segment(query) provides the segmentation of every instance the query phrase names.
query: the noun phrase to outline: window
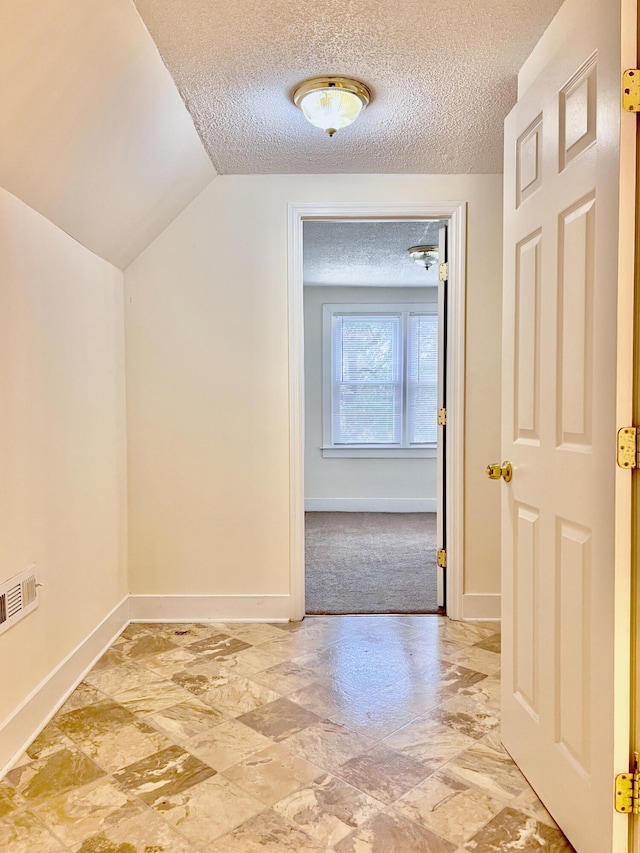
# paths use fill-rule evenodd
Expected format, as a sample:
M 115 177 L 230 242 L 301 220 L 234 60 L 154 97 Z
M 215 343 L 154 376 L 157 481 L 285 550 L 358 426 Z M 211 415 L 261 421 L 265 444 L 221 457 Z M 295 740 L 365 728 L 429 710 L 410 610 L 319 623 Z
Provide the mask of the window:
M 325 305 L 323 315 L 324 426 L 323 456 L 360 456 L 435 455 L 437 440 L 438 321 L 436 304 L 409 305 Z

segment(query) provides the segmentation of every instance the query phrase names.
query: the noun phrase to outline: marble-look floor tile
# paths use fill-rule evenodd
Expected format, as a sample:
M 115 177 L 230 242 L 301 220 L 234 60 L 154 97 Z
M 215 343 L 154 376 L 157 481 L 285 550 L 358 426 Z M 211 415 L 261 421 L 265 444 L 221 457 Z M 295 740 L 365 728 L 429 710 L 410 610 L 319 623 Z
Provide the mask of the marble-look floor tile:
M 146 658 L 144 664 L 146 668 L 165 678 L 170 678 L 175 674 L 184 670 L 193 664 L 198 664 L 202 663 L 202 659 L 196 654 L 189 651 L 188 647 L 182 646 L 181 647 Z
M 415 719 L 419 714 L 407 707 L 400 697 L 394 696 L 392 691 L 387 691 L 383 701 L 377 693 L 359 696 L 350 703 L 345 703 L 330 714 L 326 716 L 354 731 L 377 741 L 382 739 Z
M 7 776 L 8 780 L 28 802 L 38 802 L 49 797 L 83 786 L 105 775 L 105 771 L 99 767 L 77 748 L 69 749 L 64 748 L 52 754 L 11 770 Z
M 265 642 L 259 644 L 258 647 L 265 651 L 275 655 L 284 660 L 291 659 L 313 652 L 330 644 L 333 640 L 328 638 L 320 632 L 300 632 L 294 633 L 280 632 L 280 636 L 275 636 Z
M 499 654 L 501 651 L 501 633 L 496 633 L 474 644 L 475 647 L 493 652 Z
M 90 784 L 53 797 L 34 807 L 34 811 L 64 844 L 70 847 L 78 845 L 86 838 L 102 831 L 106 828 L 141 816 L 145 810 L 142 804 L 126 794 L 124 790 L 108 778 L 102 778 Z
M 505 751 L 494 748 L 485 740 L 477 743 L 457 756 L 447 764 L 446 769 L 448 775 L 467 783 L 483 791 L 493 797 L 510 802 L 529 788 L 527 781 L 512 760 Z
M 169 679 L 156 676 L 156 679 L 139 686 L 112 693 L 114 699 L 131 712 L 142 716 L 150 714 L 189 700 L 191 696 L 190 692 Z
M 48 828 L 43 825 L 32 813 L 23 811 L 13 816 L 0 820 L 0 850 L 7 851 L 11 853 L 49 853 L 65 853 L 65 848 L 60 841 L 55 838 Z
M 453 729 L 427 717 L 423 717 L 415 720 L 395 733 L 384 739 L 383 744 L 423 763 L 429 770 L 434 771 L 453 758 L 474 744 L 473 739 Z
M 324 718 L 333 719 L 343 713 L 353 709 L 356 704 L 356 700 L 353 696 L 345 694 L 334 681 L 329 678 L 315 680 L 303 688 L 292 692 L 288 696 L 291 700 Z
M 117 730 L 106 731 L 80 743 L 83 751 L 99 765 L 111 772 L 119 770 L 133 763 L 146 758 L 172 745 L 172 742 L 161 733 L 141 720 L 122 727 Z
M 56 724 L 56 717 L 54 720 L 46 726 L 28 747 L 26 751 L 15 764 L 18 766 L 28 763 L 33 760 L 46 757 L 64 748 L 69 749 L 73 749 L 73 742 Z
M 171 649 L 176 648 L 176 644 L 168 638 L 159 634 L 144 632 L 133 638 L 127 638 L 123 637 L 114 643 L 112 648 L 122 654 L 128 659 L 137 659 L 167 651 Z
M 415 663 L 413 669 L 409 674 L 411 678 L 421 683 L 434 684 L 452 693 L 457 692 L 485 679 L 487 674 L 464 665 L 461 662 L 438 658 L 426 657 L 422 660 Z M 456 655 L 462 653 L 458 651 Z
M 245 649 L 235 653 L 225 658 L 224 662 L 224 666 L 226 670 L 235 672 L 244 675 L 252 676 L 254 681 L 261 682 L 255 675 L 282 663 L 282 659 L 255 646 L 250 646 Z M 271 686 L 267 684 L 263 686 Z
M 116 666 L 123 665 L 126 661 L 124 655 L 120 652 L 112 648 L 108 649 L 94 665 L 91 672 L 96 672 Z
M 476 853 L 517 850 L 568 853 L 561 833 L 503 747 L 496 724 L 500 706 L 499 623 L 454 623 L 442 616 L 309 617 L 301 623 L 160 623 L 129 626 L 0 784 L 0 849 L 18 853 L 284 853 Z
M 173 676 L 175 682 L 199 697 L 203 701 L 227 713 L 231 716 L 238 716 L 279 698 L 279 694 L 243 676 L 231 672 L 200 667 L 184 671 Z
M 279 743 L 257 752 L 223 771 L 223 775 L 251 795 L 268 805 L 273 805 L 304 784 L 311 781 L 324 773 L 321 769 L 291 752 L 285 744 Z
M 501 685 L 499 676 L 492 675 L 465 688 L 459 689 L 455 695 L 460 696 L 467 696 L 473 698 L 480 703 L 499 714 L 501 705 Z
M 415 675 L 410 677 L 404 677 L 390 687 L 375 692 L 366 697 L 366 705 L 370 706 L 374 705 L 380 709 L 395 708 L 400 706 L 414 718 L 420 716 L 453 694 L 441 683 L 436 680 L 429 682 Z
M 0 819 L 2 819 L 15 810 L 23 806 L 25 802 L 16 789 L 5 780 L 0 780 Z
M 338 685 L 342 691 L 350 695 L 368 693 L 391 686 L 402 677 L 402 650 L 390 650 L 384 642 L 363 641 L 350 637 L 318 651 L 295 658 L 296 664 L 313 672 L 318 676 L 332 678 Z
M 503 808 L 504 804 L 475 789 L 451 777 L 442 771 L 435 774 L 399 799 L 394 806 L 394 811 L 403 815 L 432 830 L 442 837 L 457 845 L 462 845 L 468 840 Z
M 302 730 L 321 721 L 319 716 L 286 698 L 280 698 L 237 718 L 241 722 L 276 742 L 284 740 Z
M 148 805 L 155 806 L 170 796 L 183 793 L 192 787 L 214 775 L 215 770 L 178 746 L 172 746 L 133 764 L 114 774 L 114 778 L 126 789 L 137 796 Z
M 153 626 L 155 631 L 161 634 L 175 644 L 181 646 L 188 646 L 199 640 L 222 633 L 227 633 L 220 624 L 214 623 L 160 623 Z
M 575 853 L 570 844 L 559 831 L 537 821 L 528 815 L 512 808 L 505 808 L 471 839 L 466 844 L 464 849 L 473 853 L 507 853 L 513 849 L 527 853 Z
M 159 675 L 140 663 L 128 662 L 124 664 L 103 669 L 93 670 L 86 676 L 85 681 L 96 688 L 107 696 L 112 696 L 114 692 L 120 692 L 126 689 L 133 688 L 157 680 Z
M 60 716 L 76 709 L 95 704 L 105 699 L 105 695 L 91 685 L 86 682 L 82 682 L 74 691 L 58 711 L 56 716 Z
M 454 853 L 455 845 L 441 838 L 426 828 L 417 824 L 401 815 L 388 811 L 379 814 L 333 847 L 337 853 L 381 853 L 386 852 L 409 853 Z
M 289 694 L 306 687 L 318 678 L 318 674 L 312 670 L 304 667 L 293 661 L 283 661 L 271 666 L 254 675 L 253 680 L 279 693 Z
M 243 641 L 251 645 L 260 645 L 273 639 L 280 639 L 283 633 L 276 627 L 267 623 L 234 623 L 230 628 L 229 633 Z
M 400 796 L 413 788 L 425 779 L 429 772 L 425 765 L 384 746 L 379 744 L 366 752 L 349 760 L 337 769 L 336 774 L 342 779 L 385 804 L 390 804 L 396 801 Z
M 163 797 L 156 805 L 157 812 L 197 846 L 207 848 L 215 840 L 264 810 L 264 804 L 247 793 L 222 776 L 215 776 L 185 791 Z
M 208 764 L 216 770 L 221 771 L 270 746 L 273 741 L 234 718 L 217 725 L 212 728 L 185 741 L 185 747 L 188 751 Z
M 80 707 L 66 713 L 59 713 L 55 719 L 55 725 L 66 735 L 78 741 L 90 740 L 97 735 L 110 731 L 116 731 L 127 725 L 135 723 L 136 719 L 134 714 L 112 699 L 106 698 L 97 703 Z
M 272 810 L 265 810 L 222 837 L 207 849 L 207 853 L 323 853 L 328 849 L 323 845 L 318 844 L 299 828 L 293 826 Z
M 114 771 L 157 752 L 171 745 L 170 741 L 162 734 L 116 702 L 109 699 L 93 705 L 82 707 L 61 716 L 57 720 L 61 728 L 80 745 L 84 752 L 98 764 L 107 770 Z
M 202 656 L 208 659 L 217 659 L 222 660 L 231 655 L 251 647 L 251 645 L 243 640 L 237 637 L 230 636 L 226 634 L 215 634 L 198 640 L 186 647 L 191 652 Z
M 189 699 L 176 705 L 164 709 L 146 717 L 146 722 L 175 742 L 180 744 L 192 738 L 206 733 L 219 724 L 228 721 L 229 717 L 223 712 L 191 695 Z
M 476 645 L 459 650 L 452 655 L 446 654 L 446 659 L 472 670 L 478 672 L 488 675 L 493 675 L 500 669 L 501 663 L 500 654 L 479 647 Z
M 285 741 L 288 748 L 300 757 L 305 759 L 329 772 L 333 772 L 341 765 L 350 759 L 364 752 L 374 745 L 372 741 L 338 724 L 328 720 L 324 720 L 294 735 Z
M 115 644 L 127 640 L 132 640 L 146 634 L 159 632 L 157 623 L 136 622 L 132 622 L 126 626 L 114 643 Z
M 273 809 L 287 820 L 297 825 L 311 837 L 321 844 L 332 846 L 377 813 L 384 807 L 382 803 L 340 780 L 328 774 L 320 777 L 310 784 L 302 787 L 276 804 Z
M 82 843 L 71 848 L 74 853 L 199 853 L 199 850 L 154 812 L 147 809 L 134 819 L 106 826 L 100 832 L 86 837 Z
M 474 739 L 478 740 L 499 726 L 500 719 L 498 711 L 489 708 L 474 697 L 468 696 L 463 696 L 459 694 L 428 712 L 425 716 L 450 727 Z

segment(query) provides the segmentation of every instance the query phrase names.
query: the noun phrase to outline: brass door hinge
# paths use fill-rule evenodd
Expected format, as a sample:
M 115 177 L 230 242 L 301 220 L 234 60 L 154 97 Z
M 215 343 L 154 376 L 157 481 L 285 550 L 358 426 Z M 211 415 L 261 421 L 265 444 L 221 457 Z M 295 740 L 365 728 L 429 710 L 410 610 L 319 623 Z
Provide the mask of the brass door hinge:
M 447 421 L 447 412 L 446 408 L 439 408 L 438 410 L 437 421 L 438 425 L 446 425 Z
M 437 551 L 437 563 L 438 567 L 446 567 L 447 563 L 446 554 L 446 549 L 441 549 Z
M 638 429 L 634 427 L 626 427 L 619 430 L 617 434 L 617 462 L 618 466 L 624 469 L 632 469 L 640 467 L 640 448 L 638 442 Z
M 440 263 L 439 268 L 439 281 L 443 282 L 448 280 L 448 263 Z
M 640 814 L 640 774 L 638 771 L 638 752 L 634 752 L 633 767 L 633 771 L 617 775 L 615 779 L 615 808 L 616 812 L 624 814 Z
M 640 70 L 636 69 L 628 69 L 623 73 L 622 88 L 622 94 L 623 110 L 631 112 L 640 112 Z

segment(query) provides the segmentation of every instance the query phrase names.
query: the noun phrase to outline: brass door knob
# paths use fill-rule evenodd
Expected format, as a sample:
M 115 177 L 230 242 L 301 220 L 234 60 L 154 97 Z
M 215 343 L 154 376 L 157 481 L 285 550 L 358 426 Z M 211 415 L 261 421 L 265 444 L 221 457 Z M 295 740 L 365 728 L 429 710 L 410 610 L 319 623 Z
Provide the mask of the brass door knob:
M 489 464 L 486 468 L 486 474 L 491 479 L 496 480 L 503 478 L 507 483 L 511 481 L 513 474 L 512 464 L 508 461 L 506 461 L 501 464 L 495 463 Z

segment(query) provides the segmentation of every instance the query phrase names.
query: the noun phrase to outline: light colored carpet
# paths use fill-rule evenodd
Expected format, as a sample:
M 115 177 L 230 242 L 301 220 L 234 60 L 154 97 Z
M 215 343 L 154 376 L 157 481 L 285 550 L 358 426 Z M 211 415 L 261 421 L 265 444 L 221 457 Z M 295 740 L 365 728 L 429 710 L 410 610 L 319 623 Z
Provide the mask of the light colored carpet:
M 306 610 L 310 614 L 437 612 L 436 565 L 436 517 L 434 513 L 370 513 L 310 512 L 305 514 Z

